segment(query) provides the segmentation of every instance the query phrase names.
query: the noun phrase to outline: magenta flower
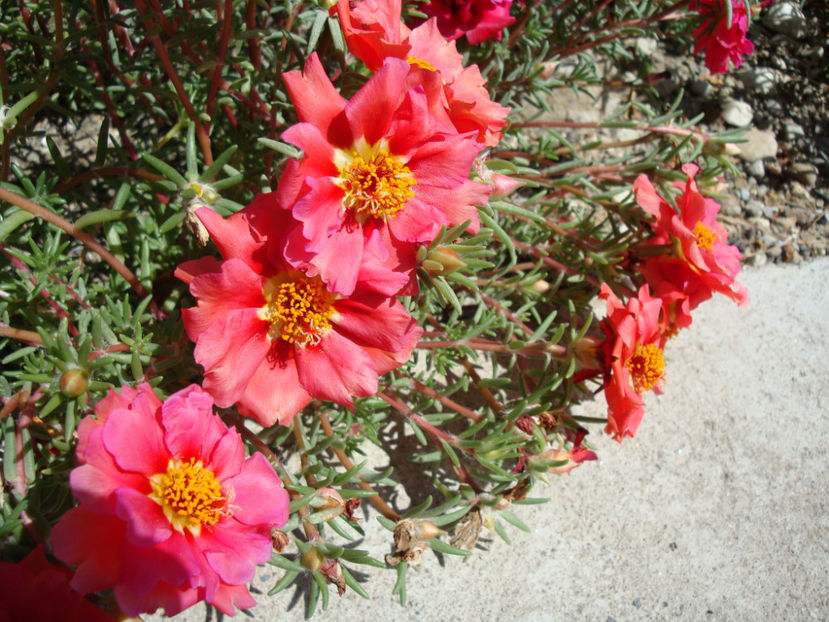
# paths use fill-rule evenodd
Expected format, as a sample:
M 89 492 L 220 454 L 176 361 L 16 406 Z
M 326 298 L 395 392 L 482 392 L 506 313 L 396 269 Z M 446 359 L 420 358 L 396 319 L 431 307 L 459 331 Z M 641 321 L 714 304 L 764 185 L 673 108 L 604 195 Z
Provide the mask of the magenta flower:
M 447 40 L 454 40 L 464 36 L 470 44 L 476 44 L 493 37 L 497 40 L 501 41 L 503 29 L 515 23 L 515 18 L 509 15 L 512 0 L 430 0 L 417 7 L 428 16 L 436 18 L 441 33 Z
M 220 262 L 210 257 L 184 263 L 176 269 L 176 276 L 189 284 L 198 306 L 181 311 L 188 336 L 196 343 L 195 360 L 205 368 L 204 386 L 222 408 L 237 403 L 240 412 L 268 427 L 278 422 L 285 425 L 313 398 L 331 400 L 352 408 L 352 396 L 370 396 L 377 392 L 379 375 L 406 363 L 422 331 L 397 299 L 376 292 L 390 278 L 394 284 L 384 289 L 399 289 L 408 276 L 382 267 L 382 247 L 376 239 L 367 240 L 362 264 L 357 268 L 355 288 L 349 297 L 336 294 L 318 277 L 291 267 L 283 258 L 283 232 L 297 228 L 289 212 L 279 207 L 273 193 L 258 196 L 250 206 L 224 220 L 207 207 L 197 212 L 225 260 Z
M 728 69 L 728 60 L 731 60 L 735 68 L 740 66 L 744 56 L 753 53 L 754 45 L 746 36 L 748 21 L 747 10 L 744 0 L 697 0 L 691 4 L 692 10 L 697 10 L 702 20 L 700 26 L 692 32 L 695 39 L 695 55 L 704 50 L 706 67 L 713 73 L 726 73 Z M 730 24 L 727 23 L 727 8 L 724 2 L 732 2 L 732 19 Z
M 85 442 L 80 465 L 70 473 L 70 487 L 81 504 L 66 513 L 52 530 L 54 553 L 65 564 L 78 566 L 70 587 L 83 594 L 112 588 L 121 609 L 130 616 L 164 607 L 167 615 L 175 614 L 203 599 L 228 615 L 256 604 L 245 586 L 253 577 L 255 566 L 271 559 L 271 531 L 287 521 L 289 498 L 273 468 L 259 452 L 246 459 L 241 438 L 212 413 L 213 399 L 196 384 L 176 393 L 160 404 L 146 383 L 136 392 L 127 387 L 96 409 L 100 419 L 94 424 L 83 422 Z
M 429 243 L 443 225 L 450 226 L 470 221 L 469 231 L 478 231 L 477 206 L 485 203 L 489 194 L 487 186 L 469 180 L 470 167 L 483 146 L 471 134 L 459 134 L 446 114 L 440 74 L 426 69 L 414 69 L 404 60 L 388 57 L 381 68 L 348 102 L 342 98 L 327 77 L 315 53 L 306 64 L 304 74 L 294 70 L 283 75 L 301 122 L 285 130 L 283 138 L 304 151 L 302 160 L 290 162 L 278 185 L 278 199 L 301 225 L 301 232 L 289 236 L 287 256 L 292 265 L 320 278 L 331 291 L 348 297 L 355 289 L 366 246 L 373 238 L 381 242 L 385 252 L 399 257 L 404 270 L 413 268 L 416 243 Z M 380 290 L 392 296 L 400 289 Z

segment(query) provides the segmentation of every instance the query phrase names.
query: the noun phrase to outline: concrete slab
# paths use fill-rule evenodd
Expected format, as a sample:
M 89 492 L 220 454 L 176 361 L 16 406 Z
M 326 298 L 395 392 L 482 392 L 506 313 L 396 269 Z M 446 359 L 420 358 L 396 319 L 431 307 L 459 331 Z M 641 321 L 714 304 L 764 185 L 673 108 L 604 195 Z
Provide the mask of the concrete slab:
M 797 266 L 766 266 L 740 275 L 750 292 L 750 307 L 741 310 L 722 296 L 697 309 L 694 325 L 669 344 L 665 395 L 649 397 L 647 412 L 636 438 L 619 445 L 607 438 L 598 439 L 601 461 L 587 464 L 533 492 L 552 497 L 547 505 L 516 507 L 516 513 L 534 529 L 530 534 L 511 529 L 512 547 L 490 536 L 468 561 L 425 553 L 423 567 L 408 576 L 408 606 L 402 609 L 391 594 L 394 571 L 371 570 L 369 602 L 350 591 L 314 618 L 335 621 L 376 619 L 401 621 L 496 620 L 595 620 L 600 622 L 678 619 L 690 621 L 829 620 L 829 320 L 829 258 Z M 236 617 L 258 621 L 303 619 L 307 589 L 293 587 L 274 598 L 263 595 L 282 573 L 265 567 L 254 585 L 259 606 Z M 382 558 L 391 543 L 387 531 L 369 526 L 372 535 L 362 546 Z M 220 621 L 223 617 L 199 604 L 173 619 L 179 622 Z M 589 408 L 602 413 L 603 401 Z

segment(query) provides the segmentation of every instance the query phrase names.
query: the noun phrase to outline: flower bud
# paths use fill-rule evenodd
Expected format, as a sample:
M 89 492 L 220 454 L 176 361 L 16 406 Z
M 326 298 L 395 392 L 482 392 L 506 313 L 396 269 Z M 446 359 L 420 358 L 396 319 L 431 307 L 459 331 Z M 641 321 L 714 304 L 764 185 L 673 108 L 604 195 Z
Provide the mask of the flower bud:
M 429 540 L 447 532 L 439 528 L 431 522 L 427 520 L 421 520 L 416 523 L 416 531 L 417 537 L 421 540 Z
M 78 368 L 74 368 L 68 370 L 61 375 L 59 381 L 59 387 L 64 396 L 72 398 L 77 397 L 87 391 L 89 374 L 85 370 Z
M 314 572 L 318 571 L 322 565 L 324 560 L 323 556 L 316 547 L 312 547 L 305 553 L 301 557 L 302 565 Z
M 444 276 L 452 273 L 466 266 L 456 251 L 443 247 L 437 247 L 426 252 L 425 256 L 421 261 L 421 265 L 426 272 L 431 276 Z

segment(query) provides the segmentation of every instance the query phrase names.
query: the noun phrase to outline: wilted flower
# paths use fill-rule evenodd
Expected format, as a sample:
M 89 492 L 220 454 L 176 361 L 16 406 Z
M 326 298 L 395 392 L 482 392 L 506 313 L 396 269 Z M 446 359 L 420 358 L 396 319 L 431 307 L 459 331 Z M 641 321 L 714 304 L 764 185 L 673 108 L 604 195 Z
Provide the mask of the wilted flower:
M 742 64 L 743 56 L 751 54 L 754 49 L 752 42 L 746 38 L 748 19 L 746 6 L 744 0 L 694 0 L 690 8 L 699 12 L 702 22 L 693 33 L 696 42 L 694 53 L 705 52 L 705 65 L 713 73 L 726 73 L 728 68 L 728 60 L 731 60 L 736 69 Z M 728 10 L 724 2 L 731 2 L 732 23 L 727 23 Z
M 293 268 L 283 259 L 284 243 L 281 233 L 296 226 L 289 212 L 278 206 L 273 193 L 258 196 L 252 204 L 225 220 L 208 208 L 198 212 L 225 261 L 209 257 L 181 264 L 174 274 L 188 284 L 198 306 L 181 311 L 188 336 L 196 343 L 195 360 L 205 368 L 204 386 L 222 408 L 238 403 L 239 411 L 266 426 L 286 424 L 313 398 L 331 400 L 352 408 L 352 396 L 368 396 L 376 393 L 378 376 L 405 363 L 422 331 L 397 299 L 373 291 L 392 271 L 381 269 L 374 240 L 367 240 L 362 264 L 357 267 L 355 288 L 349 297 L 338 294 L 318 277 Z M 331 272 L 336 276 L 337 263 L 331 263 Z
M 255 567 L 271 557 L 271 531 L 287 522 L 289 498 L 280 480 L 266 459 L 259 452 L 246 459 L 242 439 L 213 413 L 213 399 L 195 384 L 170 396 L 162 405 L 150 397 L 149 385 L 141 385 L 139 392 L 126 388 L 110 397 L 101 421 L 86 425 L 81 465 L 70 473 L 70 487 L 81 504 L 64 515 L 51 532 L 55 555 L 66 564 L 79 566 L 70 586 L 82 594 L 113 588 L 120 608 L 130 616 L 162 608 L 171 616 L 203 599 L 228 615 L 256 604 L 245 586 L 253 577 Z

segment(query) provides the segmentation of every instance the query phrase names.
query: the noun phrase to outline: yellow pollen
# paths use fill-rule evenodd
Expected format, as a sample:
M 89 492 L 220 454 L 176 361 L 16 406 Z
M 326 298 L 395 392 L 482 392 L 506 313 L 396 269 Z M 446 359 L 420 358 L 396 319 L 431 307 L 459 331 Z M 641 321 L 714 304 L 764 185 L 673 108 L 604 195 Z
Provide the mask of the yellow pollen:
M 227 511 L 226 499 L 222 493 L 221 483 L 217 479 L 212 471 L 204 467 L 202 461 L 191 457 L 188 461 L 170 459 L 166 473 L 158 473 L 150 478 L 152 493 L 148 496 L 162 507 L 163 512 L 175 530 L 182 532 L 186 528 L 195 535 L 199 535 L 202 525 L 214 525 Z
M 654 344 L 637 345 L 635 352 L 626 363 L 629 369 L 633 385 L 637 392 L 649 391 L 661 380 L 664 374 L 664 359 L 663 350 Z
M 265 309 L 265 319 L 270 322 L 269 336 L 272 340 L 281 339 L 287 342 L 301 347 L 318 344 L 320 340 L 332 327 L 329 318 L 335 313 L 332 304 L 334 297 L 325 287 L 320 278 L 299 276 L 291 280 L 266 286 L 265 296 L 268 303 Z
M 348 167 L 341 172 L 341 186 L 344 191 L 343 205 L 354 213 L 359 221 L 369 218 L 377 218 L 385 220 L 393 216 L 403 208 L 408 200 L 415 196 L 412 188 L 416 183 L 411 171 L 404 163 L 389 154 L 386 149 L 381 149 L 367 160 L 355 152 L 351 153 L 354 159 Z
M 712 231 L 706 226 L 699 221 L 695 226 L 693 232 L 696 238 L 697 245 L 701 248 L 705 248 L 712 251 L 716 238 Z
M 429 62 L 419 58 L 408 55 L 407 54 L 406 61 L 410 64 L 432 72 L 437 71 L 435 67 L 429 63 Z

